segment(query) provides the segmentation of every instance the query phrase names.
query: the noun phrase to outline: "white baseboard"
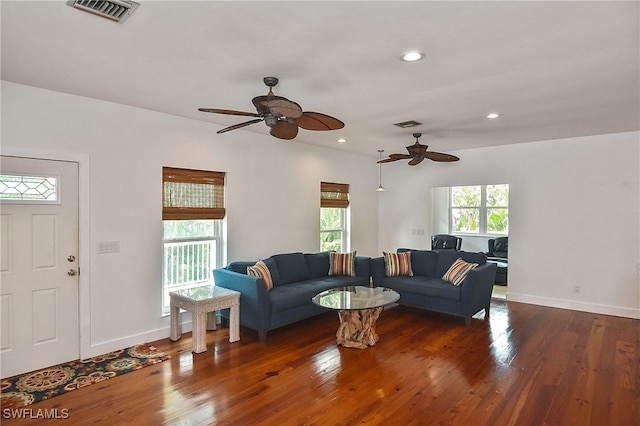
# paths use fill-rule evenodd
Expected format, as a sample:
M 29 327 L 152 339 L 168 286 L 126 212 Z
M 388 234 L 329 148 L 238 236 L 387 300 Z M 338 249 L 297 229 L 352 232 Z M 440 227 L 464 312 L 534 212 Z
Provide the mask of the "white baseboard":
M 91 346 L 91 353 L 90 357 L 101 355 L 117 350 L 127 348 L 135 345 L 152 342 L 170 337 L 170 327 L 164 327 L 159 329 L 154 330 L 138 334 L 132 335 L 109 341 L 98 343 Z M 190 320 L 182 322 L 182 333 L 188 332 L 192 331 L 192 324 Z
M 636 319 L 640 319 L 640 309 L 605 305 L 557 299 L 536 296 L 511 292 L 507 292 L 507 301 L 519 302 L 545 306 L 572 310 L 609 315 Z

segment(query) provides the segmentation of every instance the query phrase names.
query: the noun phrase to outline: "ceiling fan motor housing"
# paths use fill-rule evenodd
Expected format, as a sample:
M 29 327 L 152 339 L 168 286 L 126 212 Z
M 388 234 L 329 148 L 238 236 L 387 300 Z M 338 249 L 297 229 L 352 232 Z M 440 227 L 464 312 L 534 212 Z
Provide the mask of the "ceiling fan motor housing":
M 264 117 L 264 121 L 267 126 L 270 127 L 274 127 L 278 122 L 278 118 L 273 115 L 265 115 Z

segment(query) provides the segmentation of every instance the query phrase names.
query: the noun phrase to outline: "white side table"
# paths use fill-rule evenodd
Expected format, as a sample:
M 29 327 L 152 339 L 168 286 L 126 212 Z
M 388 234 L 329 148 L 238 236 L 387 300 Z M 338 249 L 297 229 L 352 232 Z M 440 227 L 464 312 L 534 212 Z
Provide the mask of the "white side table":
M 192 319 L 193 353 L 200 353 L 206 351 L 206 330 L 216 330 L 215 311 L 230 308 L 229 329 L 229 342 L 235 342 L 239 340 L 239 320 L 240 296 L 239 292 L 216 286 L 208 285 L 189 289 L 170 292 L 170 313 L 171 317 L 170 336 L 171 340 L 176 341 L 181 337 L 181 308 L 192 313 Z

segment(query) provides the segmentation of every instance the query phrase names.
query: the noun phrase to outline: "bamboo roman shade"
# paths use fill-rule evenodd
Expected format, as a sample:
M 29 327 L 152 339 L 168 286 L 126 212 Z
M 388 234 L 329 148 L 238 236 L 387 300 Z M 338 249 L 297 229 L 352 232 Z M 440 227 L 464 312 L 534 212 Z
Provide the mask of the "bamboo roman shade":
M 221 219 L 225 218 L 224 191 L 225 172 L 210 171 L 163 167 L 163 220 L 187 220 L 210 219 Z
M 328 182 L 321 182 L 321 195 L 320 206 L 327 208 L 346 208 L 349 204 L 349 184 L 334 183 Z

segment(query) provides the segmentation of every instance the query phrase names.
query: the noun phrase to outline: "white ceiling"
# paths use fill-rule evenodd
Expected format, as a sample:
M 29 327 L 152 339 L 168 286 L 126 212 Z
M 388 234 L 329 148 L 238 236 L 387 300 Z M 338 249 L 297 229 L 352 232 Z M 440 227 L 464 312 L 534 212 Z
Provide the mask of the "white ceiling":
M 212 138 L 224 139 L 214 131 L 249 118 L 197 112 L 198 107 L 222 108 L 253 112 L 252 97 L 268 92 L 261 78 L 274 75 L 281 80 L 274 93 L 300 103 L 303 109 L 333 115 L 347 124 L 338 131 L 314 132 L 301 129 L 293 144 L 302 142 L 378 156 L 378 148 L 388 153 L 401 152 L 414 141 L 411 132 L 423 132 L 421 142 L 440 152 L 479 147 L 638 130 L 640 110 L 639 2 L 399 2 L 395 1 L 353 2 L 140 1 L 141 5 L 122 25 L 66 6 L 64 1 L 1 1 L 2 70 L 3 80 L 144 108 L 212 123 Z M 427 58 L 414 64 L 400 61 L 401 52 L 416 48 L 427 52 Z M 257 123 L 234 132 L 269 134 L 265 123 Z M 422 122 L 419 127 L 404 130 L 392 124 L 410 120 Z M 490 111 L 502 114 L 496 121 L 484 118 Z M 337 144 L 339 136 L 349 142 Z

